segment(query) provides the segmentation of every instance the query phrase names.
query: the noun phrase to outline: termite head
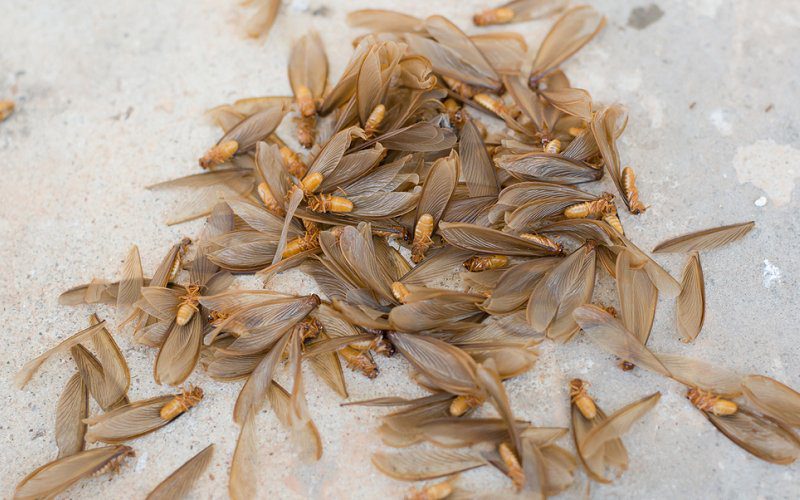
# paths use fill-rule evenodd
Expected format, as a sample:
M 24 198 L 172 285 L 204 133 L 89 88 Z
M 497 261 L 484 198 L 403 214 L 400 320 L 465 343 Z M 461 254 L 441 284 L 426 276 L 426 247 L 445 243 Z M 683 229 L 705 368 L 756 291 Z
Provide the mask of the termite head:
M 732 415 L 738 411 L 738 406 L 735 402 L 728 400 L 722 398 L 709 391 L 705 391 L 698 388 L 690 388 L 687 393 L 687 397 L 699 410 L 719 416 Z
M 226 162 L 234 156 L 238 150 L 239 146 L 238 142 L 234 140 L 229 140 L 220 143 L 214 146 L 205 153 L 199 160 L 199 164 L 202 168 L 207 169 Z
M 499 24 L 506 24 L 511 22 L 515 18 L 515 13 L 511 8 L 505 7 L 501 7 L 499 8 L 488 9 L 473 15 L 473 21 L 476 26 L 483 26 Z

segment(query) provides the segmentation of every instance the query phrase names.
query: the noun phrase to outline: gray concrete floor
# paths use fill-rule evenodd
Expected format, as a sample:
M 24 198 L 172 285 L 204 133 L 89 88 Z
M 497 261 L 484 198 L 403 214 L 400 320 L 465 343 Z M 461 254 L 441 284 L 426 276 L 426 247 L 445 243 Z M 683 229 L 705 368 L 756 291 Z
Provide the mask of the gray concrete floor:
M 287 1 L 267 42 L 247 40 L 241 32 L 247 12 L 231 1 L 19 1 L 1 0 L 0 97 L 15 99 L 19 110 L 0 126 L 0 323 L 5 331 L 0 367 L 0 493 L 7 498 L 23 475 L 56 456 L 53 427 L 56 398 L 74 368 L 66 355 L 49 362 L 24 391 L 13 389 L 10 379 L 23 363 L 83 326 L 92 307 L 59 307 L 56 296 L 68 286 L 99 276 L 113 277 L 131 244 L 138 243 L 146 268 L 151 270 L 170 243 L 197 232 L 199 225 L 164 226 L 165 216 L 180 202 L 181 194 L 145 191 L 148 184 L 197 171 L 196 158 L 218 133 L 202 116 L 205 109 L 236 98 L 290 92 L 284 69 L 290 40 L 312 26 L 322 32 L 336 78 L 350 55 L 349 41 L 356 33 L 343 25 L 347 10 L 366 7 L 399 8 L 417 15 L 443 13 L 473 33 L 469 15 L 488 1 Z M 771 375 L 797 388 L 800 384 L 797 302 L 800 277 L 800 194 L 794 183 L 800 172 L 800 55 L 800 3 L 793 1 L 660 0 L 656 3 L 606 1 L 591 2 L 609 17 L 606 31 L 564 67 L 576 86 L 588 89 L 599 102 L 621 101 L 630 107 L 630 123 L 621 145 L 624 161 L 637 168 L 642 198 L 653 207 L 642 217 L 622 217 L 629 235 L 645 249 L 671 235 L 720 224 L 755 219 L 757 228 L 743 241 L 704 256 L 708 308 L 705 328 L 694 346 L 681 345 L 674 330 L 672 301 L 661 302 L 651 342 L 656 349 L 715 361 L 734 369 Z M 800 465 L 782 467 L 757 460 L 728 441 L 685 401 L 683 387 L 640 370 L 622 374 L 612 359 L 581 338 L 567 346 L 544 344 L 537 369 L 507 384 L 517 414 L 541 425 L 567 425 L 567 381 L 576 375 L 589 380 L 601 406 L 610 410 L 659 389 L 662 402 L 625 439 L 631 459 L 630 470 L 611 486 L 591 486 L 596 498 L 796 498 L 800 489 Z M 375 434 L 377 410 L 339 406 L 334 393 L 308 379 L 308 402 L 324 440 L 324 456 L 317 465 L 301 465 L 294 456 L 287 434 L 268 411 L 259 416 L 263 454 L 259 490 L 264 498 L 399 498 L 408 486 L 380 475 L 369 463 L 371 453 L 383 448 Z M 210 442 L 218 444 L 213 464 L 192 496 L 219 499 L 226 495 L 227 469 L 238 432 L 229 415 L 240 384 L 220 384 L 197 372 L 190 380 L 206 389 L 206 401 L 166 430 L 131 442 L 138 454 L 118 475 L 87 480 L 64 495 L 73 498 L 140 498 L 170 472 Z M 420 393 L 407 379 L 408 366 L 398 360 L 382 361 L 382 376 L 372 381 L 347 373 L 351 398 Z M 164 392 L 151 381 L 155 352 L 132 343 L 128 333 L 116 336 L 132 369 L 131 399 L 140 399 Z M 477 492 L 508 484 L 497 473 L 487 470 L 462 475 L 460 485 Z M 304 292 L 315 289 L 310 278 L 291 273 L 274 280 L 275 288 Z M 553 20 L 515 25 L 535 48 Z M 658 258 L 677 277 L 683 264 L 681 256 Z M 562 497 L 583 496 L 581 481 Z M 99 315 L 110 318 L 113 311 L 100 307 Z

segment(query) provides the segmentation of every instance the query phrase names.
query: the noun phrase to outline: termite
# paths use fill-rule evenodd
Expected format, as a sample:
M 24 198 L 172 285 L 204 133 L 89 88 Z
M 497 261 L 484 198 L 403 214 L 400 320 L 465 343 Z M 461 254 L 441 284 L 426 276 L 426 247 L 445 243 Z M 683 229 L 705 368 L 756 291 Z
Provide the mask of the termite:
M 6 119 L 14 112 L 15 106 L 14 102 L 10 100 L 0 100 L 0 123 Z
M 202 389 L 198 387 L 194 387 L 187 391 L 184 390 L 181 394 L 177 395 L 160 409 L 160 415 L 163 420 L 172 420 L 198 404 L 202 399 L 204 394 Z
M 338 351 L 340 355 L 344 358 L 348 367 L 353 370 L 360 372 L 371 379 L 377 377 L 378 373 L 377 365 L 374 362 L 368 352 L 362 352 L 350 346 L 346 346 Z
M 569 219 L 586 218 L 596 218 L 601 217 L 608 211 L 614 196 L 608 193 L 604 193 L 601 197 L 595 200 L 583 202 L 567 207 L 564 211 L 564 216 Z
M 238 150 L 239 146 L 238 142 L 234 140 L 228 140 L 214 146 L 205 153 L 199 160 L 199 164 L 202 168 L 207 169 L 226 162 L 234 156 Z
M 313 117 L 316 113 L 316 103 L 311 91 L 306 85 L 299 85 L 296 94 L 296 99 L 300 112 L 303 117 Z
M 415 227 L 413 243 L 412 244 L 412 261 L 415 263 L 419 263 L 424 257 L 425 253 L 432 243 L 431 234 L 432 236 L 434 221 L 432 215 L 427 213 L 420 216 Z
M 452 484 L 453 480 L 452 478 L 445 481 L 427 486 L 419 490 L 415 488 L 411 489 L 404 499 L 408 500 L 442 500 L 453 494 L 454 489 Z
M 322 183 L 325 177 L 319 172 L 315 172 L 309 174 L 302 178 L 301 182 L 301 186 L 303 191 L 306 195 L 310 195 L 316 191 Z
M 624 235 L 624 230 L 622 226 L 621 222 L 618 216 L 616 207 L 613 203 L 608 205 L 604 211 L 602 216 L 602 220 L 612 227 L 615 231 L 621 235 Z
M 555 253 L 559 253 L 563 252 L 563 245 L 545 236 L 537 234 L 529 233 L 523 233 L 518 236 L 521 238 L 535 243 L 539 245 L 547 248 Z
M 185 237 L 181 240 L 179 249 L 176 255 L 171 268 L 169 272 L 169 276 L 168 281 L 173 282 L 177 278 L 178 274 L 182 268 L 183 264 L 183 260 L 186 253 L 191 242 L 190 238 Z
M 285 214 L 283 207 L 279 204 L 277 200 L 273 195 L 267 183 L 263 182 L 258 185 L 257 190 L 259 197 L 268 211 L 282 218 Z
M 498 448 L 498 452 L 501 458 L 508 469 L 507 474 L 512 481 L 517 490 L 521 489 L 525 481 L 524 472 L 516 455 L 512 450 L 510 446 L 507 442 L 502 442 Z
M 303 342 L 317 338 L 323 329 L 322 325 L 316 318 L 308 317 L 294 326 L 295 330 L 300 333 Z
M 587 385 L 585 382 L 579 379 L 574 379 L 570 381 L 569 390 L 572 403 L 577 407 L 580 412 L 586 419 L 591 420 L 595 418 L 597 414 L 597 408 L 592 398 L 588 394 L 586 389 Z
M 460 417 L 470 410 L 479 407 L 483 403 L 482 399 L 476 396 L 468 395 L 459 395 L 450 403 L 449 412 L 452 416 Z
M 515 17 L 515 13 L 512 9 L 505 7 L 488 9 L 478 13 L 473 16 L 473 21 L 476 26 L 483 26 L 499 24 L 506 24 L 511 22 Z
M 181 301 L 176 314 L 176 324 L 180 326 L 186 325 L 191 319 L 195 312 L 199 310 L 198 304 L 200 295 L 200 286 L 194 285 L 188 285 L 186 288 L 186 293 L 180 297 Z
M 547 143 L 544 149 L 546 153 L 556 154 L 560 153 L 562 148 L 562 142 L 558 139 L 553 139 Z
M 468 99 L 473 97 L 477 93 L 476 89 L 468 84 L 452 78 L 444 76 L 443 79 L 446 84 L 456 93 L 463 97 Z
M 369 137 L 373 136 L 380 126 L 385 116 L 386 111 L 386 107 L 382 104 L 378 104 L 372 111 L 366 121 L 364 129 L 366 136 Z
M 398 302 L 404 303 L 406 298 L 410 293 L 407 287 L 401 282 L 393 282 L 391 286 L 391 290 L 393 295 Z
M 305 251 L 319 247 L 319 232 L 312 233 L 308 232 L 306 234 L 289 241 L 286 245 L 281 257 L 284 259 L 298 254 Z
M 352 202 L 346 198 L 325 194 L 320 194 L 318 195 L 310 196 L 307 203 L 309 208 L 313 211 L 323 213 L 331 212 L 340 213 L 351 212 L 354 207 Z
M 121 452 L 113 457 L 105 464 L 94 472 L 91 476 L 98 476 L 110 472 L 118 472 L 122 463 L 126 458 L 135 456 L 135 451 L 131 448 L 127 446 L 122 446 Z
M 489 270 L 499 269 L 507 266 L 509 261 L 508 257 L 504 255 L 498 255 L 478 256 L 476 255 L 463 262 L 463 266 L 468 270 L 472 272 L 479 272 Z
M 639 214 L 645 211 L 646 207 L 639 199 L 639 194 L 638 189 L 636 186 L 636 177 L 632 168 L 628 166 L 623 169 L 621 179 L 622 188 L 628 204 L 631 213 L 635 214 Z
M 699 409 L 705 412 L 711 413 L 718 416 L 733 415 L 738 411 L 738 406 L 735 402 L 721 398 L 709 391 L 704 391 L 697 388 L 691 388 L 687 393 L 687 398 Z
M 316 115 L 305 117 L 296 118 L 297 128 L 297 137 L 298 141 L 303 147 L 307 149 L 313 146 L 315 139 Z
M 289 173 L 296 177 L 301 178 L 306 174 L 308 168 L 306 164 L 302 159 L 299 154 L 292 150 L 287 146 L 284 145 L 279 147 L 279 150 L 283 161 Z
M 484 93 L 479 93 L 473 96 L 474 101 L 486 109 L 499 116 L 509 115 L 513 117 L 516 113 L 516 112 L 504 104 L 501 100 Z

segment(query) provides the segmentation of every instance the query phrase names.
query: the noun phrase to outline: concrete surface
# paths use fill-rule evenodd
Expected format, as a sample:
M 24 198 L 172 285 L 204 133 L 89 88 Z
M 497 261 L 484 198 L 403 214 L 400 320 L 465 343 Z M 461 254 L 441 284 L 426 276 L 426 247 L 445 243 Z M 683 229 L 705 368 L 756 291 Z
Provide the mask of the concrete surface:
M 347 60 L 354 31 L 344 28 L 345 11 L 365 7 L 399 7 L 399 2 L 369 0 L 347 2 L 287 1 L 267 42 L 247 40 L 241 32 L 248 11 L 223 0 L 94 2 L 86 0 L 30 2 L 1 0 L 0 96 L 17 100 L 17 112 L 0 126 L 0 322 L 4 330 L 0 369 L 0 493 L 7 498 L 23 475 L 56 456 L 53 426 L 56 399 L 73 369 L 68 355 L 53 359 L 22 392 L 11 387 L 10 377 L 28 360 L 84 326 L 91 307 L 59 307 L 56 296 L 67 287 L 97 276 L 113 277 L 131 244 L 138 243 L 146 268 L 151 270 L 171 242 L 197 232 L 197 223 L 170 228 L 161 223 L 182 195 L 144 190 L 148 184 L 197 171 L 196 158 L 219 134 L 201 115 L 209 107 L 241 97 L 289 92 L 285 70 L 289 41 L 311 26 L 319 29 L 329 50 L 333 76 L 337 77 Z M 631 119 L 621 147 L 624 160 L 637 168 L 642 199 L 653 207 L 642 217 L 622 216 L 629 235 L 645 249 L 665 238 L 697 228 L 754 219 L 758 225 L 745 241 L 703 256 L 709 309 L 705 327 L 695 345 L 683 346 L 674 331 L 672 302 L 661 302 L 651 342 L 655 348 L 715 361 L 741 371 L 765 373 L 796 387 L 800 386 L 797 302 L 800 297 L 800 197 L 795 182 L 800 173 L 800 55 L 800 4 L 794 1 L 660 0 L 656 3 L 592 1 L 610 20 L 604 33 L 564 67 L 576 86 L 587 88 L 601 102 L 621 101 L 629 106 Z M 664 394 L 660 403 L 625 439 L 631 458 L 630 470 L 612 486 L 591 486 L 595 498 L 796 498 L 800 489 L 800 465 L 782 467 L 757 460 L 728 441 L 685 401 L 683 387 L 640 370 L 622 374 L 611 358 L 580 338 L 566 347 L 545 344 L 536 370 L 507 384 L 516 413 L 541 425 L 567 425 L 567 381 L 576 375 L 589 380 L 600 405 L 611 410 L 658 389 Z M 310 467 L 297 462 L 287 435 L 268 410 L 258 418 L 263 453 L 259 488 L 263 498 L 400 498 L 408 485 L 384 477 L 369 464 L 370 453 L 383 448 L 374 432 L 380 410 L 338 407 L 337 397 L 308 378 L 308 403 L 324 438 L 324 459 Z M 170 472 L 211 441 L 218 445 L 213 464 L 192 497 L 225 498 L 228 468 L 237 433 L 229 415 L 240 384 L 220 384 L 196 372 L 190 380 L 206 389 L 206 401 L 165 430 L 131 442 L 138 454 L 118 475 L 87 480 L 67 492 L 66 498 L 141 498 Z M 382 375 L 373 381 L 347 373 L 351 399 L 397 394 L 421 394 L 406 378 L 408 367 L 398 360 L 381 361 Z M 164 392 L 152 382 L 153 350 L 131 344 L 129 334 L 117 335 L 132 371 L 131 400 Z M 416 15 L 443 13 L 473 33 L 468 16 L 489 1 L 437 2 L 406 0 L 401 8 Z M 462 475 L 460 485 L 476 492 L 509 484 L 495 472 L 486 470 Z M 305 293 L 314 289 L 309 278 L 292 274 L 278 278 L 274 286 Z M 553 20 L 514 25 L 536 47 Z M 659 258 L 677 277 L 683 264 L 681 256 Z M 563 498 L 583 496 L 581 479 Z

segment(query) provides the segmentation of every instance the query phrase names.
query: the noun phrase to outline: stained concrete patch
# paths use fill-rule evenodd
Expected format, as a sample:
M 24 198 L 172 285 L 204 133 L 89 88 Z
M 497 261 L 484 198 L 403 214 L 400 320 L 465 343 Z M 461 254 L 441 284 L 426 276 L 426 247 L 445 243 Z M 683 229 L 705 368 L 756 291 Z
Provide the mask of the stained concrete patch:
M 644 7 L 637 7 L 631 10 L 627 24 L 632 27 L 638 30 L 643 30 L 663 17 L 664 12 L 657 4 L 651 4 Z

